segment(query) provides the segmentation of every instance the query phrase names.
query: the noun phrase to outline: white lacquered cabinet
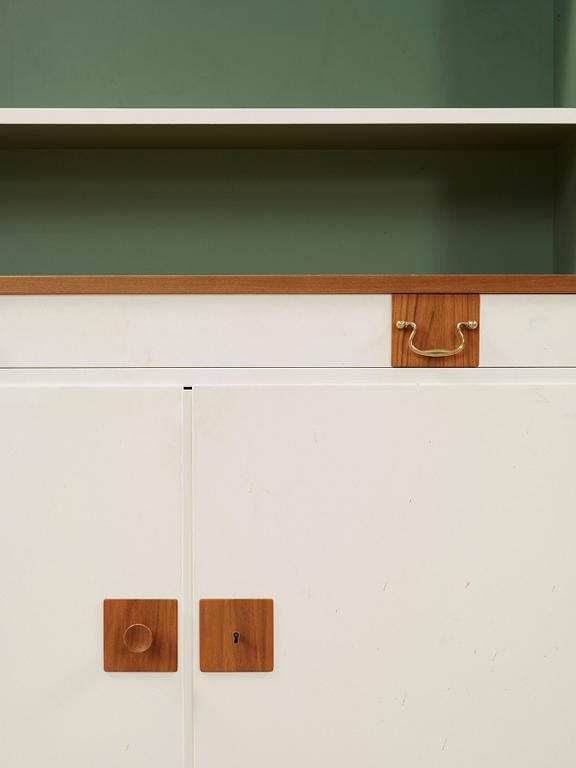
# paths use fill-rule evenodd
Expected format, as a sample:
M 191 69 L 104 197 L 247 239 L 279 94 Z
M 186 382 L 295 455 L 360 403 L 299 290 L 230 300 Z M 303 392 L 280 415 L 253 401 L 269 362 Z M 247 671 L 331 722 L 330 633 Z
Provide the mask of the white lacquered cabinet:
M 2 671 L 0 762 L 10 767 L 93 768 L 256 768 L 330 765 L 334 768 L 397 766 L 572 768 L 576 759 L 570 702 L 576 671 L 571 652 L 576 640 L 573 455 L 576 426 L 576 357 L 571 339 L 576 317 L 575 295 L 481 295 L 479 369 L 391 369 L 390 294 L 314 296 L 1 296 L 0 381 L 0 584 Z M 273 598 L 275 670 L 264 673 L 207 673 L 199 671 L 198 600 L 214 598 Z M 178 599 L 178 670 L 167 673 L 104 672 L 102 653 L 102 601 L 107 598 Z
M 2 632 L 0 718 L 2 725 L 0 752 L 2 765 L 19 768 L 37 765 L 65 768 L 76 766 L 183 766 L 184 723 L 182 714 L 183 672 L 170 675 L 107 674 L 102 671 L 102 599 L 106 597 L 182 597 L 183 583 L 182 389 L 175 388 L 147 388 L 28 386 L 0 388 L 0 422 L 2 426 L 0 473 L 0 609 Z
M 204 768 L 224 766 L 360 765 L 373 768 L 389 763 L 407 768 L 423 765 L 472 766 L 541 766 L 554 754 L 554 765 L 569 768 L 575 756 L 571 695 L 576 676 L 571 650 L 576 641 L 575 572 L 571 546 L 576 533 L 572 446 L 576 427 L 576 383 L 521 381 L 463 383 L 450 374 L 445 384 L 293 387 L 199 387 L 193 394 L 195 548 L 195 593 L 201 597 L 271 595 L 275 597 L 277 630 L 276 669 L 270 676 L 212 676 L 195 671 L 196 723 L 198 764 Z

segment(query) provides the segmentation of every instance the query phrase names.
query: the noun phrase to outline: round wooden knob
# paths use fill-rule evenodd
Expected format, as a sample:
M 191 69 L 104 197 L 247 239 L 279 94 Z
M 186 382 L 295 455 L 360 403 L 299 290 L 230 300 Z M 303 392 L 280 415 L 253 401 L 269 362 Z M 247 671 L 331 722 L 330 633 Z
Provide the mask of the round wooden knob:
M 153 640 L 153 634 L 150 628 L 143 624 L 132 624 L 124 631 L 123 642 L 127 649 L 134 653 L 142 653 L 148 650 L 152 646 Z

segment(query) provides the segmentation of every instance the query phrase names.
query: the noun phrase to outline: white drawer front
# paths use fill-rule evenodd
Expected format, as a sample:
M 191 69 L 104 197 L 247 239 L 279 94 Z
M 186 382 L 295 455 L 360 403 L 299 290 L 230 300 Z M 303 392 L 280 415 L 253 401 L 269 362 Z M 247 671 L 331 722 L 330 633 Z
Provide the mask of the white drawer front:
M 390 367 L 391 295 L 218 295 L 128 296 L 0 296 L 0 368 L 185 368 L 189 367 L 380 368 Z M 576 295 L 482 295 L 480 319 L 480 367 L 576 367 Z
M 127 296 L 0 296 L 0 367 L 366 367 L 385 367 L 390 365 L 390 295 L 291 295 L 213 295 Z
M 481 300 L 480 351 L 480 366 L 485 367 L 566 367 L 576 366 L 576 295 L 482 295 Z

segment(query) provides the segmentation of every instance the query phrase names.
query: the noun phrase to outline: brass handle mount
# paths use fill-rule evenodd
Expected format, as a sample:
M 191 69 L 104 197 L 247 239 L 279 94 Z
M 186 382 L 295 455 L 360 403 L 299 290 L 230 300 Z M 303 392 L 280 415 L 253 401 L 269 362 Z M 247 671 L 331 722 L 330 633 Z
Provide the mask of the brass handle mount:
M 128 650 L 134 653 L 143 653 L 149 650 L 153 643 L 154 638 L 151 630 L 147 625 L 141 624 L 132 624 L 126 628 L 123 637 L 123 643 Z
M 434 349 L 422 350 L 415 346 L 414 339 L 417 329 L 416 323 L 404 320 L 398 320 L 395 327 L 399 330 L 411 329 L 408 344 L 410 351 L 419 356 L 437 358 L 453 356 L 462 352 L 465 346 L 465 338 L 462 329 L 475 330 L 478 326 L 478 322 L 474 320 L 461 321 L 456 324 L 456 332 L 460 340 L 458 346 L 453 349 Z

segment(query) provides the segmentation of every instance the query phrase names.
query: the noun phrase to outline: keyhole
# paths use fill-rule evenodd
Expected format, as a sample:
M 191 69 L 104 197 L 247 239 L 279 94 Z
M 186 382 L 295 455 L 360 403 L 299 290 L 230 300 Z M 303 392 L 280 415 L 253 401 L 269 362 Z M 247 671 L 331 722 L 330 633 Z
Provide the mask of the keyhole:
M 233 643 L 238 645 L 240 637 L 240 633 L 238 631 L 234 631 L 236 632 L 233 632 Z

